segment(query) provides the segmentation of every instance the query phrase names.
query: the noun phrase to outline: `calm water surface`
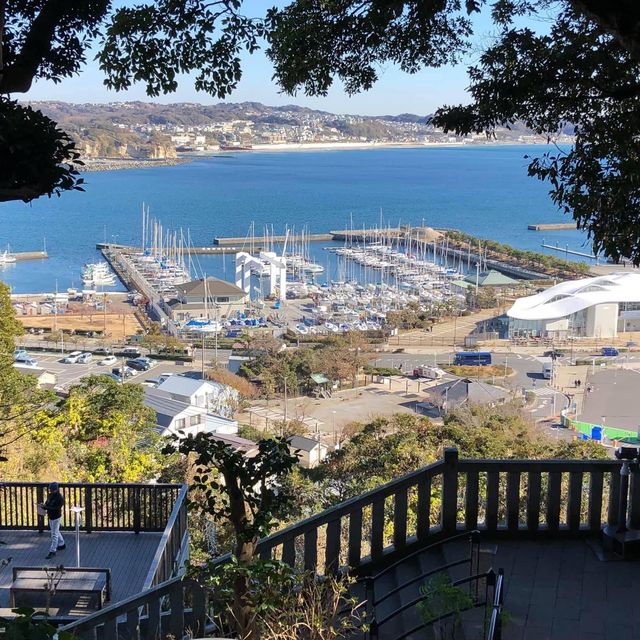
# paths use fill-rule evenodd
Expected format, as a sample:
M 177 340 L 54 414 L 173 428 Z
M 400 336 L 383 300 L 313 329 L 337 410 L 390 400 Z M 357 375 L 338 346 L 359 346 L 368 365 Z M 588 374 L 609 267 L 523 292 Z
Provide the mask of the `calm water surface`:
M 85 174 L 86 192 L 65 193 L 61 198 L 41 199 L 29 205 L 14 203 L 0 204 L 0 249 L 9 244 L 14 251 L 40 250 L 45 242 L 51 259 L 6 266 L 0 275 L 17 293 L 47 291 L 81 285 L 79 274 L 83 263 L 99 259 L 94 244 L 105 240 L 131 244 L 140 243 L 140 210 L 143 202 L 149 205 L 152 215 L 162 220 L 165 227 L 190 229 L 193 245 L 210 245 L 215 236 L 245 236 L 252 221 L 259 236 L 267 226 L 282 234 L 286 226 L 307 227 L 313 233 L 349 227 L 351 217 L 355 228 L 379 224 L 381 213 L 385 225 L 413 224 L 458 228 L 472 234 L 505 242 L 520 248 L 539 250 L 542 241 L 588 251 L 584 235 L 576 231 L 527 232 L 527 223 L 562 222 L 568 219 L 554 209 L 544 184 L 527 177 L 525 155 L 544 152 L 543 146 L 497 146 L 436 148 L 240 153 L 201 159 L 179 166 Z M 198 272 L 233 278 L 232 258 L 206 257 L 193 258 Z M 312 244 L 313 256 L 325 266 L 328 253 L 321 248 L 328 243 Z M 328 268 L 329 277 L 336 277 L 332 261 Z

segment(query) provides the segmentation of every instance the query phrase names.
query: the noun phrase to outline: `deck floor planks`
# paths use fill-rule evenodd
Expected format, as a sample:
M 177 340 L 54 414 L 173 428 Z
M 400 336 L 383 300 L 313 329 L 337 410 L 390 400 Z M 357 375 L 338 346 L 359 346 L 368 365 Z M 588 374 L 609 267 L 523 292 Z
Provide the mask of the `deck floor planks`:
M 112 604 L 140 592 L 150 568 L 162 534 L 156 533 L 106 532 L 95 532 L 88 534 L 80 532 L 81 566 L 110 568 L 112 579 Z M 49 560 L 45 560 L 50 540 L 47 530 L 42 534 L 32 531 L 18 531 L 0 530 L 0 539 L 7 545 L 0 545 L 0 558 L 12 557 L 12 563 L 0 572 L 0 608 L 8 607 L 9 599 L 9 590 L 12 580 L 12 566 L 54 567 L 60 565 L 76 566 L 76 545 L 75 532 L 63 531 L 67 548 Z

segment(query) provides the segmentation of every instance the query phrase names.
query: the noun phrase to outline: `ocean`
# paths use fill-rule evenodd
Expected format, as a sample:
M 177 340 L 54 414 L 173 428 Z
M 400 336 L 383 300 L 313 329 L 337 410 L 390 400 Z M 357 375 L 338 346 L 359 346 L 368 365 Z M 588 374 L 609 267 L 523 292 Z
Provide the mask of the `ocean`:
M 50 259 L 9 264 L 0 271 L 0 277 L 17 293 L 33 293 L 81 286 L 81 265 L 100 259 L 94 244 L 107 240 L 125 244 L 140 244 L 142 203 L 149 206 L 151 215 L 161 220 L 165 228 L 188 229 L 194 246 L 210 245 L 216 236 L 246 236 L 253 222 L 257 236 L 267 227 L 282 235 L 286 226 L 318 232 L 354 227 L 408 224 L 452 228 L 538 252 L 542 242 L 590 253 L 585 234 L 577 231 L 529 232 L 526 224 L 570 221 L 556 210 L 549 197 L 547 185 L 526 176 L 527 155 L 545 152 L 541 145 L 531 146 L 469 146 L 290 152 L 241 152 L 197 159 L 177 166 L 86 173 L 85 192 L 64 193 L 60 198 L 42 198 L 30 204 L 8 203 L 0 204 L 0 251 L 8 245 L 12 251 L 41 250 L 45 244 Z M 193 265 L 199 277 L 204 273 L 233 280 L 233 257 L 194 256 Z M 330 243 L 312 243 L 312 256 L 328 270 L 320 279 L 338 277 L 332 255 L 322 249 Z

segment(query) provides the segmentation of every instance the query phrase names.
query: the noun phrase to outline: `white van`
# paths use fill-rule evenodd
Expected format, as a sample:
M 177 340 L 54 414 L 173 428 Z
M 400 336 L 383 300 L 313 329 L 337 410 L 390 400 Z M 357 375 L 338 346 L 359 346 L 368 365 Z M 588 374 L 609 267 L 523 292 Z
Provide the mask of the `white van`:
M 550 363 L 543 363 L 542 370 L 543 378 L 547 379 L 551 379 L 552 378 L 553 370 L 553 362 L 548 362 Z
M 416 377 L 429 379 L 434 380 L 439 380 L 444 376 L 445 372 L 441 369 L 437 367 L 431 367 L 424 365 L 417 367 L 413 370 L 413 376 Z

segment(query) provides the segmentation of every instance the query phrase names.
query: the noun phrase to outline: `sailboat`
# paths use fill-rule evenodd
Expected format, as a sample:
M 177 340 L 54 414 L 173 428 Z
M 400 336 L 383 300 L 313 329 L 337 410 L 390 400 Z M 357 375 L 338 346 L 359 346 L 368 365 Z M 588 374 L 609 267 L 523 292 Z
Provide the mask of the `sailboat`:
M 0 265 L 2 265 L 11 264 L 16 262 L 16 258 L 13 254 L 9 253 L 9 248 L 7 245 L 7 249 L 1 254 L 0 255 Z

